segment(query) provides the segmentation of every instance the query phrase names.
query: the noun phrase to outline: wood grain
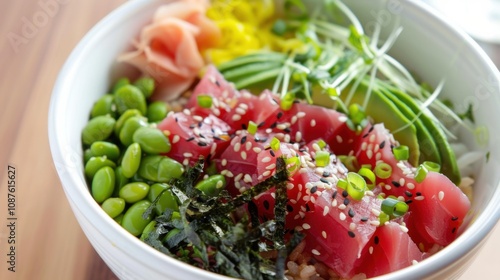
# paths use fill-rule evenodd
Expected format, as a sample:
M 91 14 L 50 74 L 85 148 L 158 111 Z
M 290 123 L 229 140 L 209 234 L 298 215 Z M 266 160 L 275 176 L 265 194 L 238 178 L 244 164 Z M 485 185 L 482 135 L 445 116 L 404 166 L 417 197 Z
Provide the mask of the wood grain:
M 0 131 L 0 169 L 0 226 L 0 279 L 117 279 L 90 245 L 76 221 L 68 204 L 52 163 L 47 136 L 47 118 L 51 91 L 59 71 L 70 52 L 86 32 L 98 21 L 114 8 L 125 2 L 125 0 L 88 0 L 84 1 L 68 0 L 29 0 L 25 1 L 0 1 L 0 8 L 3 12 L 0 27 L 0 35 L 2 39 L 0 47 L 0 105 L 2 103 Z M 500 279 L 500 275 L 494 261 L 500 259 L 500 228 L 497 228 L 476 260 L 461 279 L 481 278 L 490 279 Z M 9 231 L 7 227 L 7 165 L 13 165 L 16 169 L 16 272 L 7 271 L 7 260 Z M 45 8 L 40 3 L 52 4 L 52 10 Z M 31 31 L 27 22 L 34 26 Z M 498 58 L 499 51 L 495 50 Z

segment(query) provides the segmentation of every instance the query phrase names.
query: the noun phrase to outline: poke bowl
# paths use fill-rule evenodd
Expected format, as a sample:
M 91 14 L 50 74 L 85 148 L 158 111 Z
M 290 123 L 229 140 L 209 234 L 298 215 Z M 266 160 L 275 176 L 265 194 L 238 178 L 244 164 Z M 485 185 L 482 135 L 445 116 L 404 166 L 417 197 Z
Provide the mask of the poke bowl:
M 64 65 L 55 84 L 49 110 L 49 138 L 53 160 L 70 205 L 84 233 L 101 258 L 120 279 L 175 279 L 274 278 L 279 273 L 290 279 L 317 277 L 329 278 L 433 279 L 456 278 L 466 269 L 500 218 L 500 149 L 496 144 L 500 137 L 500 74 L 489 58 L 469 36 L 440 18 L 434 11 L 418 1 L 254 1 L 143 0 L 127 2 L 104 18 L 81 40 Z M 273 20 L 259 27 L 258 38 L 229 43 L 227 30 L 247 28 L 227 20 L 226 13 L 217 14 L 212 7 L 238 1 L 237 15 L 253 23 L 259 10 Z M 165 38 L 152 38 L 165 31 L 166 26 L 176 26 Z M 421 99 L 412 102 L 404 92 L 412 92 Z M 169 50 L 170 42 L 180 37 L 183 41 Z M 324 10 L 340 22 L 331 25 Z M 161 52 L 176 55 L 167 63 Z M 251 110 L 253 118 L 243 117 Z

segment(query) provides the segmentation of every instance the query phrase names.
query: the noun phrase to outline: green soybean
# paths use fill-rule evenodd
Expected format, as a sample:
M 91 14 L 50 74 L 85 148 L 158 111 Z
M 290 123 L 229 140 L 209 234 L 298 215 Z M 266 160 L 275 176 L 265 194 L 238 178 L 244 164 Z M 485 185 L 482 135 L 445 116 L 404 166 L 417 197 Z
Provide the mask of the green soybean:
M 154 220 L 152 220 L 144 229 L 142 233 L 140 238 L 142 241 L 146 240 L 147 237 L 148 239 L 149 233 L 150 233 L 155 230 L 155 229 L 157 222 Z
M 123 198 L 111 197 L 110 197 L 103 202 L 101 206 L 104 211 L 112 218 L 114 218 L 121 214 L 124 211 L 125 207 L 125 201 Z
M 115 168 L 115 187 L 114 196 L 118 196 L 119 194 L 119 190 L 125 185 L 129 182 L 129 178 L 126 177 L 123 173 L 123 168 L 120 166 L 119 166 Z
M 167 116 L 168 110 L 167 106 L 169 106 L 164 102 L 160 101 L 156 101 L 149 104 L 147 112 L 147 117 L 150 123 L 151 122 L 159 122 L 163 120 Z
M 128 85 L 130 84 L 130 80 L 128 78 L 124 77 L 125 78 L 119 78 L 121 79 L 117 80 L 113 86 L 112 92 L 115 93 L 117 92 L 117 90 L 126 85 Z
M 128 119 L 135 116 L 142 116 L 142 115 L 139 110 L 135 109 L 130 109 L 126 111 L 117 119 L 114 129 L 114 132 L 116 136 L 119 136 L 119 134 L 123 126 Z
M 217 175 L 213 175 L 203 180 L 196 184 L 195 188 L 199 190 L 205 195 L 210 197 L 214 197 L 216 196 L 225 188 L 226 184 L 225 176 L 218 174 Z
M 133 142 L 138 143 L 141 147 L 142 151 L 149 154 L 155 154 L 166 153 L 170 151 L 171 147 L 170 142 L 167 136 L 163 132 L 156 128 L 150 127 L 140 127 L 134 132 L 133 137 Z
M 84 151 L 84 163 L 87 163 L 90 158 L 94 157 L 94 156 L 91 150 L 90 149 L 90 148 L 86 149 Z
M 117 223 L 121 225 L 123 219 L 124 213 L 122 213 L 120 214 L 114 218 L 114 219 Z
M 135 236 L 139 236 L 152 219 L 151 215 L 144 219 L 143 215 L 147 209 L 151 206 L 151 202 L 147 200 L 143 200 L 136 202 L 126 211 L 124 215 L 121 223 L 122 227 Z
M 134 82 L 134 86 L 136 86 L 142 93 L 146 99 L 149 99 L 153 93 L 155 88 L 155 83 L 154 79 L 147 77 L 141 77 Z
M 116 114 L 116 107 L 114 103 L 114 99 L 113 95 L 109 94 L 106 94 L 97 100 L 94 104 L 91 111 L 91 118 L 97 117 L 98 116 L 109 115 L 114 117 Z
M 128 119 L 120 130 L 119 137 L 120 140 L 123 145 L 127 146 L 133 143 L 133 136 L 136 130 L 141 127 L 145 127 L 148 125 L 147 120 L 147 119 L 143 117 L 136 116 Z
M 111 196 L 113 192 L 115 183 L 115 176 L 113 168 L 109 167 L 110 166 L 105 166 L 98 170 L 92 180 L 91 191 L 92 195 L 96 202 L 101 203 L 103 202 Z
M 93 143 L 92 144 L 90 148 L 91 151 L 94 156 L 105 156 L 111 160 L 116 161 L 117 161 L 120 155 L 120 150 L 118 146 L 113 143 L 104 141 L 97 141 Z
M 159 183 L 151 185 L 148 195 L 148 199 L 152 202 L 156 201 L 155 207 L 155 211 L 157 215 L 162 215 L 167 208 L 175 211 L 179 210 L 178 202 L 168 185 Z
M 127 149 L 124 154 L 121 163 L 122 171 L 123 175 L 127 178 L 131 178 L 138 170 L 141 162 L 141 154 L 142 156 L 141 146 L 137 143 L 132 143 Z
M 148 194 L 150 187 L 148 184 L 141 182 L 133 182 L 127 184 L 120 189 L 119 193 L 119 197 L 123 198 L 127 203 L 134 203 L 145 198 Z
M 92 119 L 87 123 L 82 132 L 82 140 L 84 144 L 89 145 L 97 141 L 106 140 L 112 133 L 116 122 L 115 119 L 108 115 L 103 116 L 98 116 Z
M 102 157 L 92 157 L 88 160 L 86 164 L 85 163 L 84 172 L 85 174 L 88 179 L 92 179 L 98 170 L 99 170 L 103 167 L 108 166 L 112 168 L 116 168 L 116 164 L 105 156 L 100 156 Z
M 146 100 L 143 94 L 140 89 L 135 86 L 131 85 L 125 85 L 116 90 L 114 96 L 115 96 L 114 100 L 118 113 L 123 114 L 126 110 L 131 109 L 138 109 L 142 115 L 145 115 L 147 111 L 147 107 Z
M 175 178 L 180 178 L 184 171 L 182 164 L 168 157 L 159 155 L 150 155 L 142 158 L 138 173 L 142 177 L 148 180 L 157 182 L 161 183 L 165 183 Z

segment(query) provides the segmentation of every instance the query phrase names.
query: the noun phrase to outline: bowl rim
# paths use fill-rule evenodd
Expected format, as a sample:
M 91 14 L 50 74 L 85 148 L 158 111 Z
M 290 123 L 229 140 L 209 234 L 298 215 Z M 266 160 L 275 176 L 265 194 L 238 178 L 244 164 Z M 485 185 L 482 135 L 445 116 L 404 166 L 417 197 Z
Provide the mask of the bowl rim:
M 106 241 L 114 244 L 121 250 L 133 250 L 136 254 L 136 258 L 141 259 L 143 264 L 157 270 L 156 264 L 169 264 L 183 272 L 208 279 L 221 279 L 221 275 L 199 269 L 173 258 L 169 257 L 149 246 L 127 232 L 102 211 L 98 204 L 94 201 L 84 181 L 82 186 L 82 170 L 72 167 L 74 158 L 66 156 L 64 148 L 68 146 L 67 140 L 64 136 L 64 130 L 57 129 L 64 121 L 62 109 L 65 105 L 65 93 L 70 87 L 69 83 L 77 73 L 76 65 L 82 62 L 89 51 L 88 46 L 94 44 L 100 37 L 105 36 L 109 30 L 125 18 L 141 8 L 154 3 L 166 3 L 166 1 L 152 0 L 139 0 L 126 2 L 114 10 L 97 23 L 83 38 L 69 56 L 58 75 L 52 94 L 49 107 L 48 130 L 50 148 L 54 164 L 67 198 L 72 201 L 72 210 L 86 213 L 85 218 L 93 217 L 93 225 L 104 233 L 114 233 L 113 241 L 106 236 Z M 435 272 L 459 259 L 484 240 L 498 222 L 500 218 L 500 187 L 497 187 L 484 212 L 479 214 L 474 222 L 452 243 L 431 257 L 431 261 L 425 260 L 416 266 L 412 266 L 384 275 L 384 279 L 398 279 L 402 277 L 415 276 L 420 278 Z M 500 75 L 496 67 L 491 60 L 475 41 L 463 31 L 441 19 L 433 9 L 425 3 L 411 0 L 400 3 L 425 14 L 428 19 L 443 27 L 455 37 L 466 42 L 466 46 L 481 62 L 482 66 L 489 71 L 496 74 L 496 80 L 500 85 Z

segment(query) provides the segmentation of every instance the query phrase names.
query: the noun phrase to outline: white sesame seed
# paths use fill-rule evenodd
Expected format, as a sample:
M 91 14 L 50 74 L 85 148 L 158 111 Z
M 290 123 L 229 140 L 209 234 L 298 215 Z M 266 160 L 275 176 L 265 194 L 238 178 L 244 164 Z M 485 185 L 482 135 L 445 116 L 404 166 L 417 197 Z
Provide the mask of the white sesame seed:
M 247 159 L 247 153 L 244 151 L 243 150 L 240 154 L 242 159 L 245 160 Z
M 400 186 L 404 186 L 405 184 L 405 179 L 404 178 L 400 178 L 399 181 Z
M 272 192 L 271 194 L 272 198 L 276 199 L 275 198 L 276 195 L 275 192 Z
M 302 199 L 307 202 L 310 201 L 310 196 L 308 195 L 304 195 Z
M 298 116 L 292 116 L 291 121 L 291 123 L 292 125 L 296 123 L 298 118 L 296 117 Z
M 258 147 L 253 147 L 253 149 L 252 149 L 255 153 L 259 153 L 262 152 L 262 149 Z
M 405 226 L 401 225 L 400 225 L 401 230 L 406 233 L 410 230 Z
M 222 166 L 226 166 L 227 164 L 227 159 L 222 159 L 221 164 Z
M 247 143 L 246 141 L 245 147 L 246 151 L 249 151 L 252 147 L 252 142 L 248 141 Z
M 291 142 L 291 136 L 289 134 L 285 134 L 287 135 L 284 135 L 284 140 L 283 138 L 284 142 L 289 143 Z
M 422 200 L 424 200 L 424 196 L 417 196 L 413 199 L 421 201 Z
M 311 203 L 315 204 L 316 202 L 316 198 L 315 197 L 311 195 L 310 198 Z
M 233 146 L 234 152 L 239 152 L 239 151 L 241 147 L 241 146 L 240 142 L 238 142 Z
M 183 160 L 183 165 L 188 165 L 189 163 L 189 158 L 188 160 L 187 158 Z
M 306 230 L 311 228 L 311 226 L 309 224 L 305 223 L 302 225 L 302 228 L 306 229 Z
M 299 112 L 296 114 L 298 118 L 302 118 L 307 114 L 304 112 Z
M 313 252 L 311 253 L 318 256 L 322 254 L 318 251 L 319 250 L 314 249 L 310 251 Z
M 342 203 L 343 204 L 341 204 L 337 207 L 341 210 L 345 210 L 346 209 L 346 205 Z
M 388 184 L 387 184 L 384 186 L 386 190 L 391 190 L 392 187 Z
M 338 203 L 336 199 L 333 199 L 331 204 L 333 208 L 334 207 L 338 207 L 337 206 Z
M 415 187 L 416 186 L 412 183 L 408 183 L 406 186 L 408 189 L 413 190 Z
M 323 216 L 326 216 L 329 212 L 329 207 L 327 206 L 325 206 L 323 212 Z
M 270 172 L 269 170 L 264 172 L 261 174 L 265 177 L 269 176 L 271 174 L 271 170 Z
M 163 130 L 163 134 L 168 137 L 169 136 L 171 135 L 171 132 L 168 130 Z
M 368 143 L 367 150 L 371 150 L 373 153 L 373 148 L 374 144 L 372 143 L 370 143 L 369 145 Z
M 271 157 L 267 156 L 265 157 L 260 161 L 263 163 L 267 163 L 271 161 Z
M 215 154 L 215 152 L 217 148 L 217 143 L 213 143 L 211 147 L 210 153 L 213 154 Z
M 280 130 L 285 130 L 287 128 L 286 124 L 279 124 L 275 127 Z
M 380 224 L 380 222 L 376 220 L 373 220 L 369 222 L 371 225 L 375 226 L 379 226 Z
M 294 220 L 296 220 L 300 218 L 300 215 L 298 214 L 294 216 Z
M 303 218 L 305 217 L 305 213 L 301 211 L 300 210 L 299 215 L 302 219 Z
M 244 182 L 248 183 L 252 183 L 253 180 L 252 179 L 250 175 L 249 174 L 245 174 L 243 179 L 244 181 Z
M 382 155 L 380 152 L 377 152 L 375 156 L 375 158 L 377 161 L 381 159 Z
M 361 150 L 364 151 L 367 149 L 367 144 L 368 143 L 364 142 L 361 144 Z
M 312 146 L 312 148 L 316 151 L 320 151 L 321 149 L 317 143 L 314 143 Z
M 371 211 L 374 215 L 378 217 L 379 216 L 381 212 L 376 209 L 371 209 Z
M 373 156 L 373 151 L 371 150 L 367 150 L 366 153 L 368 159 L 371 159 Z
M 235 110 L 236 114 L 243 115 L 247 114 L 246 113 L 246 110 L 243 109 L 239 107 L 238 106 Z
M 412 260 L 412 265 L 414 265 L 418 264 L 418 261 L 416 260 Z
M 236 114 L 232 116 L 232 121 L 237 121 L 241 120 L 241 115 Z
M 287 187 L 288 190 L 290 190 L 294 188 L 295 186 L 291 183 L 287 183 L 286 187 Z
M 220 110 L 218 108 L 214 108 L 212 111 L 215 116 L 220 116 Z
M 310 126 L 313 127 L 317 126 L 316 125 L 316 120 L 314 119 L 313 118 L 310 122 Z
M 344 221 L 346 219 L 346 215 L 342 212 L 340 212 L 339 217 L 341 221 Z
M 325 238 L 327 238 L 327 233 L 325 231 L 321 231 L 323 232 L 321 233 L 323 238 L 327 239 Z
M 348 116 L 342 115 L 338 117 L 338 120 L 341 122 L 346 122 L 348 118 L 346 117 Z
M 351 222 L 349 226 L 350 230 L 353 231 L 356 229 L 356 224 L 352 222 Z
M 442 201 L 444 197 L 444 195 L 445 195 L 443 191 L 441 191 L 438 193 L 438 197 L 440 201 Z
M 302 139 L 302 133 L 299 131 L 297 131 L 295 137 L 296 142 L 300 142 Z
M 194 115 L 193 118 L 194 120 L 198 122 L 202 122 L 203 121 L 203 117 L 202 117 L 198 115 Z
M 189 158 L 193 156 L 193 154 L 188 152 L 184 153 L 183 152 L 183 156 L 186 158 Z
M 173 144 L 177 143 L 178 141 L 179 143 L 180 137 L 179 135 L 178 135 L 174 135 L 172 141 Z
M 239 174 L 235 176 L 234 180 L 236 181 L 240 181 L 241 179 L 244 175 L 243 173 L 239 173 Z
M 243 103 L 240 103 L 238 106 L 243 109 L 246 110 L 249 108 L 247 104 Z
M 273 163 L 267 166 L 266 167 L 265 169 L 268 170 L 272 170 L 276 168 L 276 164 Z
M 184 114 L 189 116 L 190 115 L 191 115 L 190 109 L 189 111 L 186 107 L 183 111 Z
M 343 138 L 339 135 L 338 136 L 337 134 L 336 139 L 338 143 L 342 143 L 343 142 Z
M 262 174 L 258 176 L 257 180 L 260 181 L 263 179 L 263 175 Z
M 373 254 L 373 249 L 374 251 L 373 246 L 370 246 L 369 249 L 369 253 L 370 255 Z
M 370 142 L 374 142 L 376 137 L 375 134 L 372 134 L 369 139 Z

